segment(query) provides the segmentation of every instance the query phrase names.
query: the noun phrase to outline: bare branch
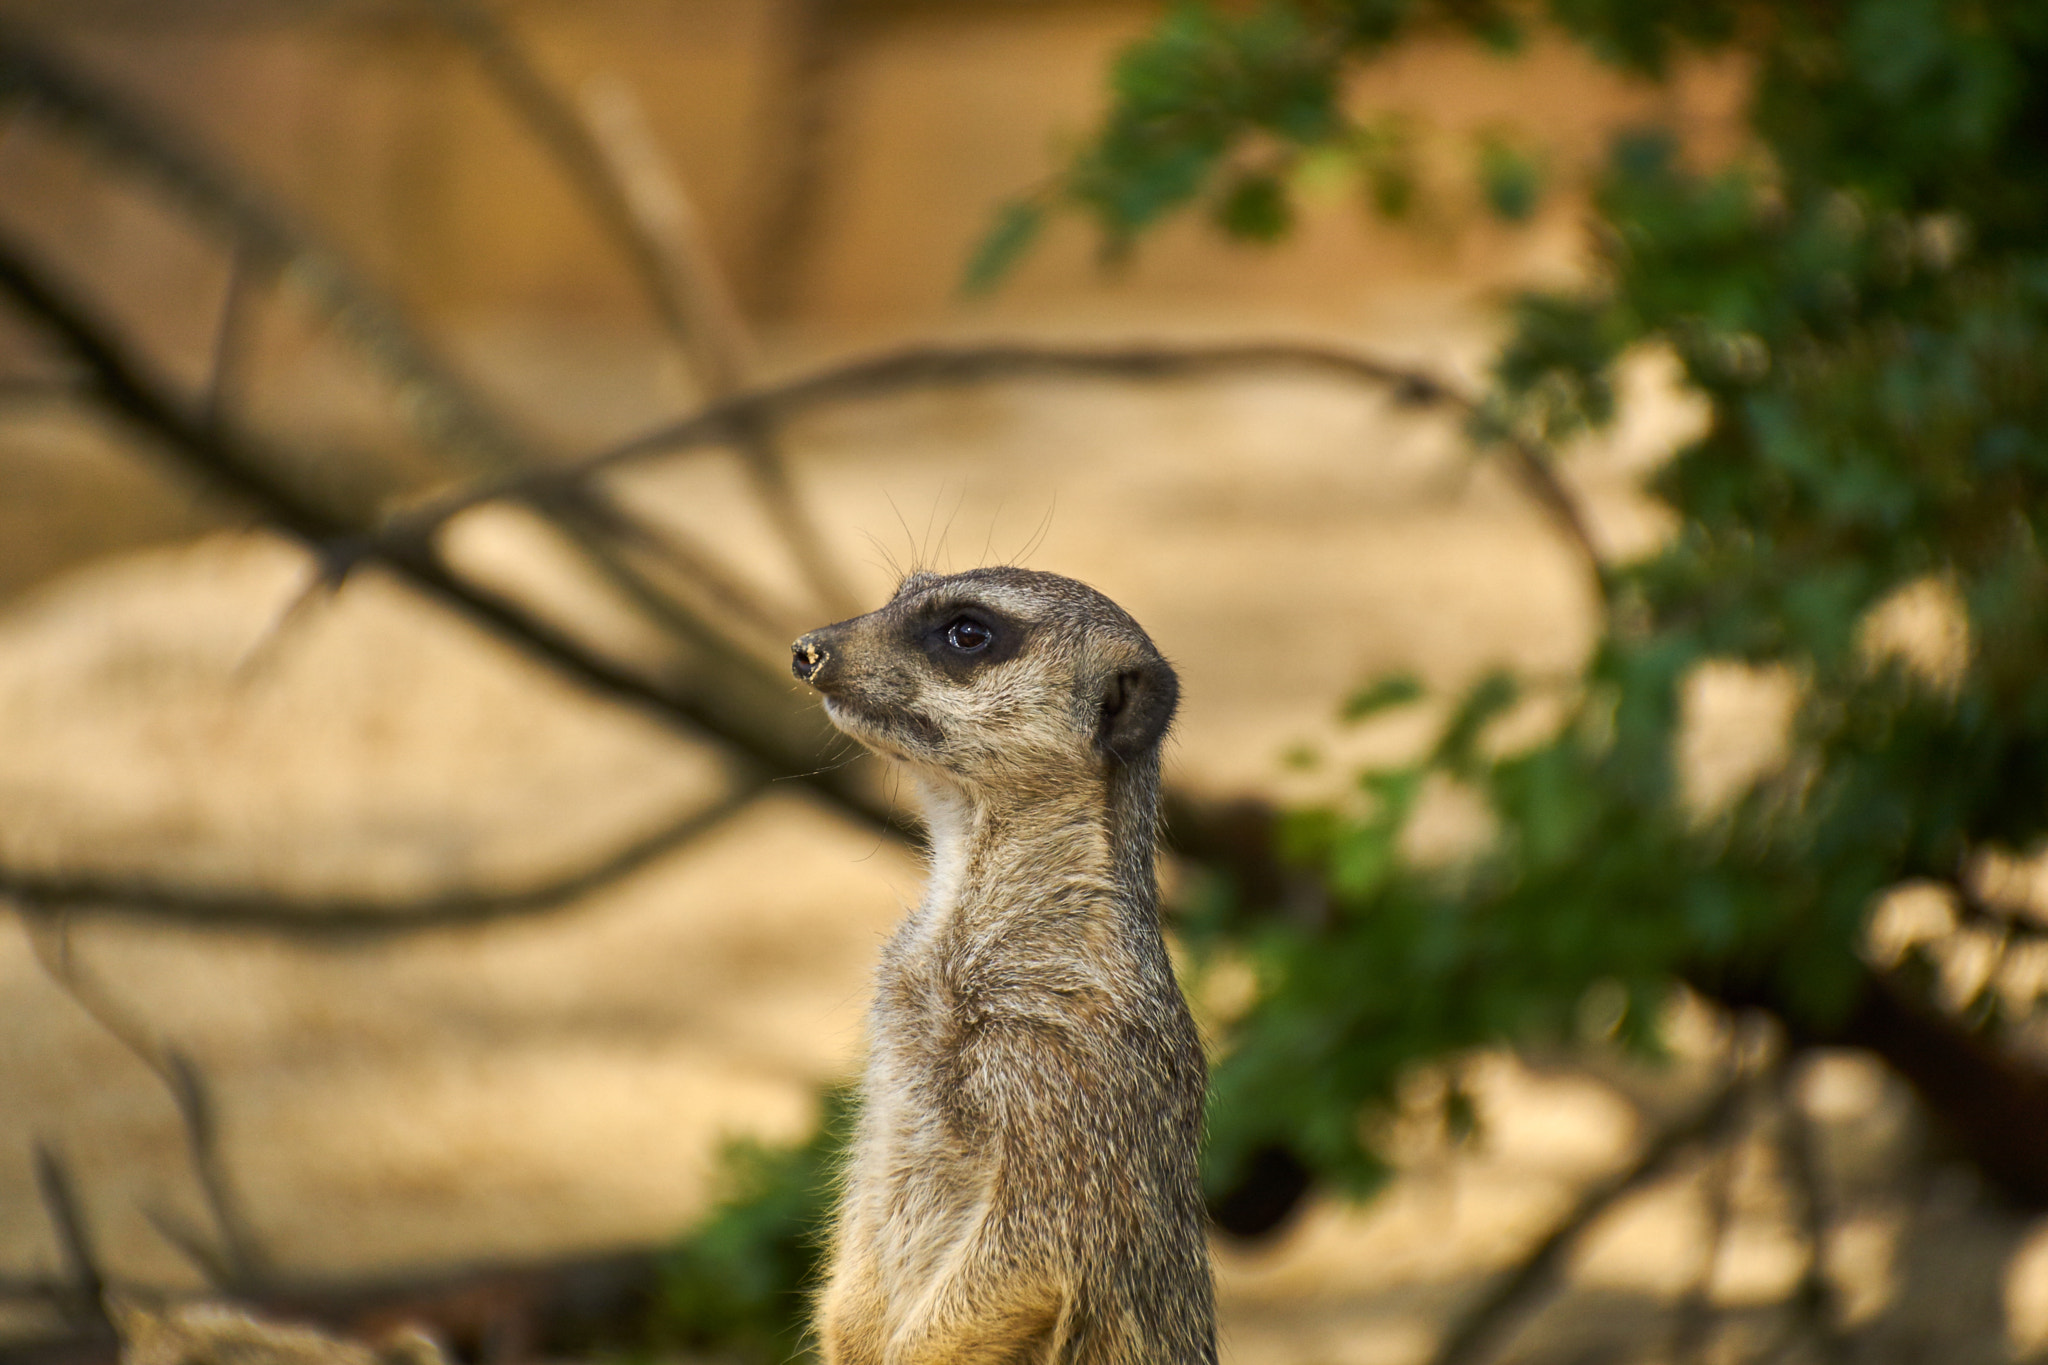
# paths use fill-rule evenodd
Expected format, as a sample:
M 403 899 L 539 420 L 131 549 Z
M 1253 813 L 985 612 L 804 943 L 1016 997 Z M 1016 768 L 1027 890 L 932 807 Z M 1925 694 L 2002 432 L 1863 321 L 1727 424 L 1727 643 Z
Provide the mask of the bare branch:
M 742 264 L 749 293 L 761 314 L 775 319 L 790 313 L 812 257 L 824 205 L 830 139 L 854 32 L 843 0 L 781 0 L 777 25 L 783 41 L 777 93 L 764 107 L 774 121 L 763 138 L 764 148 L 756 163 L 759 186 L 750 257 Z
M 0 868 L 0 894 L 15 899 L 32 924 L 57 914 L 136 916 L 198 928 L 259 932 L 303 938 L 349 941 L 476 925 L 559 910 L 642 869 L 706 833 L 746 807 L 762 790 L 761 782 L 740 783 L 724 797 L 568 875 L 531 888 L 500 892 L 469 889 L 401 901 L 332 897 L 300 897 L 279 891 L 217 890 L 179 885 L 154 878 L 63 873 L 43 874 Z
M 155 1203 L 142 1205 L 143 1217 L 157 1233 L 187 1259 L 209 1285 L 224 1290 L 236 1284 L 236 1273 L 220 1249 L 175 1211 Z
M 73 1290 L 71 1286 L 55 1278 L 31 1275 L 25 1276 L 0 1274 L 0 1302 L 17 1301 L 44 1303 L 61 1303 Z
M 486 470 L 531 470 L 551 463 L 551 458 L 518 430 L 433 347 L 400 309 L 358 273 L 344 256 L 321 243 L 270 199 L 170 131 L 171 121 L 76 72 L 15 24 L 0 18 L 0 102 L 15 101 L 142 179 L 228 243 L 244 276 L 281 278 L 301 291 L 318 313 L 371 362 L 403 398 L 398 410 L 422 440 Z M 697 575 L 711 595 L 744 617 L 764 614 L 731 573 Z M 687 576 L 716 558 L 700 547 L 693 556 L 672 556 L 672 564 Z M 639 536 L 650 544 L 673 543 L 676 536 L 643 527 Z M 641 526 L 640 517 L 614 506 L 608 514 L 620 524 Z
M 1701 1177 L 1706 1225 L 1694 1280 L 1674 1309 L 1671 1335 L 1666 1354 L 1675 1365 L 1697 1365 L 1706 1358 L 1715 1322 L 1714 1294 L 1733 1212 L 1733 1189 L 1740 1140 L 1752 1120 L 1755 1086 L 1745 1086 L 1740 1097 L 1741 1107 L 1713 1138 Z M 1736 1083 L 1747 1058 L 1769 1055 L 1776 1039 L 1759 1015 L 1736 1016 L 1723 1058 L 1723 1084 Z
M 0 406 L 38 406 L 50 403 L 65 403 L 74 400 L 80 392 L 80 384 L 72 378 L 49 376 L 0 376 Z
M 710 400 L 721 400 L 745 389 L 757 368 L 754 344 L 717 262 L 696 206 L 656 144 L 637 100 L 622 82 L 593 83 L 585 102 L 600 152 L 642 234 L 660 262 L 678 311 L 691 321 L 679 338 Z M 745 426 L 736 442 L 759 496 L 819 602 L 837 615 L 851 615 L 855 606 L 823 547 L 823 538 L 802 507 L 774 432 L 763 424 Z
M 601 473 L 677 452 L 740 440 L 749 429 L 779 425 L 816 410 L 919 391 L 1045 379 L 1163 383 L 1222 376 L 1299 372 L 1389 391 L 1404 405 L 1445 408 L 1467 417 L 1476 412 L 1476 401 L 1429 372 L 1346 350 L 1309 343 L 1270 342 L 1205 345 L 1139 344 L 1106 348 L 1019 343 L 917 346 L 848 361 L 709 404 L 691 417 L 663 426 L 568 466 L 490 481 L 394 517 L 380 534 L 418 541 L 467 508 L 506 498 L 542 502 Z M 1547 451 L 1517 440 L 1498 447 L 1518 481 L 1566 538 L 1604 595 L 1606 572 L 1582 510 L 1556 474 Z
M 220 1151 L 219 1127 L 210 1091 L 196 1065 L 181 1051 L 152 1036 L 149 1030 L 116 1002 L 111 992 L 79 961 L 72 947 L 69 916 L 44 914 L 32 909 L 23 914 L 31 943 L 44 972 L 96 1022 L 157 1077 L 171 1095 L 183 1125 L 189 1160 L 219 1237 L 219 1253 L 211 1252 L 195 1235 L 172 1240 L 202 1264 L 215 1266 L 221 1287 L 242 1287 L 262 1282 L 272 1263 L 244 1212 Z
M 886 828 L 892 812 L 856 775 L 812 766 L 829 742 L 829 730 L 814 709 L 791 706 L 786 685 L 756 659 L 705 648 L 687 676 L 657 679 L 593 651 L 572 634 L 508 595 L 464 578 L 446 564 L 432 545 L 402 541 L 376 544 L 372 556 L 429 597 L 581 685 L 719 742 L 759 775 L 789 774 L 865 822 Z M 0 233 L 0 289 L 85 365 L 112 411 L 144 430 L 183 464 L 251 502 L 275 525 L 321 556 L 364 536 L 343 514 L 279 480 L 253 440 L 229 423 L 202 425 L 83 307 L 56 286 L 20 247 Z
M 1807 1257 L 1791 1303 L 1793 1333 L 1809 1337 L 1823 1365 L 1844 1365 L 1850 1359 L 1850 1341 L 1843 1330 L 1838 1296 L 1828 1270 L 1828 1213 L 1810 1127 L 1793 1091 L 1795 1071 L 1789 1064 L 1780 1067 L 1776 1078 L 1777 1144 L 1791 1200 L 1794 1205 Z
M 1582 1235 L 1622 1199 L 1661 1178 L 1685 1149 L 1721 1134 L 1740 1112 L 1745 1082 L 1738 1078 L 1725 1081 L 1700 1105 L 1651 1137 L 1631 1166 L 1586 1190 L 1567 1213 L 1515 1266 L 1455 1322 L 1431 1358 L 1432 1365 L 1477 1365 L 1503 1344 L 1536 1300 L 1554 1284 L 1566 1259 Z
M 289 281 L 409 399 L 401 410 L 431 444 L 449 446 L 488 469 L 536 464 L 535 454 L 380 292 L 365 283 L 347 260 L 294 223 L 282 208 L 178 137 L 170 121 L 76 71 L 13 22 L 0 19 L 0 101 L 24 103 L 37 119 L 54 125 L 152 185 L 194 219 L 234 246 L 245 269 Z
M 559 98 L 513 35 L 486 9 L 467 0 L 421 0 L 475 57 L 481 70 L 518 118 L 524 122 L 593 210 L 604 233 L 625 255 L 664 328 L 679 339 L 689 337 L 694 321 L 671 276 L 661 245 L 646 231 L 624 185 L 613 174 L 592 132 L 565 101 Z
M 103 1298 L 106 1283 L 91 1238 L 89 1226 L 67 1164 L 57 1149 L 39 1139 L 33 1147 L 37 1189 L 60 1245 L 70 1279 L 69 1307 L 73 1316 L 88 1323 L 105 1324 Z
M 238 248 L 233 252 L 216 327 L 213 351 L 203 398 L 203 416 L 210 423 L 217 423 L 239 395 L 243 382 L 254 292 L 259 281 L 246 251 Z

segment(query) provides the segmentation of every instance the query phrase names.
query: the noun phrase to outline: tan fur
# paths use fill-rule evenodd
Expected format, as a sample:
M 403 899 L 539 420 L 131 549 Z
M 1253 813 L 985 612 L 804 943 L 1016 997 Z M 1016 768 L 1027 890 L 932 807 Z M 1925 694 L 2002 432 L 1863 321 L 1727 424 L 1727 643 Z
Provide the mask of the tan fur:
M 871 1012 L 862 1112 L 846 1174 L 817 1328 L 828 1365 L 952 1365 L 957 1362 L 1213 1363 L 1213 1300 L 1197 1166 L 1205 1082 L 1203 1054 L 1161 938 L 1153 863 L 1160 746 L 1178 695 L 1173 673 L 1134 620 L 1100 594 L 1067 578 L 1006 568 L 947 576 L 913 575 L 882 610 L 808 634 L 795 645 L 795 672 L 823 692 L 834 724 L 913 776 L 926 810 L 932 851 L 928 892 L 883 950 Z
M 401 1330 L 375 1346 L 328 1335 L 310 1327 L 264 1319 L 235 1306 L 213 1302 L 152 1302 L 135 1296 L 108 1294 L 106 1307 L 121 1341 L 121 1365 L 447 1365 L 436 1343 L 415 1330 Z

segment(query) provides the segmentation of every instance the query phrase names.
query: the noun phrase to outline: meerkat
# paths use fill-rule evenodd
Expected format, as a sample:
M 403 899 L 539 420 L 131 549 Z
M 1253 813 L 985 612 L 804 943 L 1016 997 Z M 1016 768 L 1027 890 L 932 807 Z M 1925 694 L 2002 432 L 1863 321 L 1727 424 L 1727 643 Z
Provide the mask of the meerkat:
M 816 1328 L 826 1365 L 1211 1365 L 1216 1360 L 1212 1278 L 1197 1165 L 1206 1087 L 1205 1055 L 1162 939 L 1154 858 L 1161 744 L 1177 706 L 1178 678 L 1138 624 L 1105 596 L 1071 579 L 1011 567 L 949 575 L 913 574 L 880 610 L 808 633 L 794 644 L 793 673 L 820 692 L 832 723 L 914 779 L 929 827 L 929 885 L 882 951 L 870 1013 L 861 1111 L 845 1173 Z

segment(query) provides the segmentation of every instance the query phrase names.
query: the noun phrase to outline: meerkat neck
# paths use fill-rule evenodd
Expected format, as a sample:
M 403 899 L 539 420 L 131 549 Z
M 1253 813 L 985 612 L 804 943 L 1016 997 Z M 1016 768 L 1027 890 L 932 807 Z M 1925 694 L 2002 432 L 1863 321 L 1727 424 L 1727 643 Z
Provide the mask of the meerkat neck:
M 1153 863 L 1156 816 L 1156 782 L 1141 774 L 1118 772 L 1096 788 L 1002 800 L 984 800 L 947 782 L 929 781 L 920 784 L 930 843 L 930 876 L 923 904 L 926 915 L 955 922 L 969 933 L 980 927 L 998 931 L 1009 918 L 1055 899 L 1074 906 L 1091 903 L 1148 922 L 1157 920 L 1157 889 Z

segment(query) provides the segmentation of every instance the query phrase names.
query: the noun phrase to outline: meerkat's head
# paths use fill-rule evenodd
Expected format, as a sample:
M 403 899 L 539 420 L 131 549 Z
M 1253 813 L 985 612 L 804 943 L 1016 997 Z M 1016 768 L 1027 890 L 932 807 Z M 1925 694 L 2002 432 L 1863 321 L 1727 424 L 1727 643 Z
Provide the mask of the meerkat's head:
M 999 783 L 1013 788 L 1150 766 L 1175 711 L 1179 688 L 1173 671 L 1132 617 L 1103 595 L 1071 578 L 1013 568 L 986 568 L 953 575 L 912 574 L 888 604 L 871 613 L 813 631 L 793 643 L 793 673 L 823 694 L 825 709 L 836 727 L 882 755 L 950 778 L 968 789 Z

